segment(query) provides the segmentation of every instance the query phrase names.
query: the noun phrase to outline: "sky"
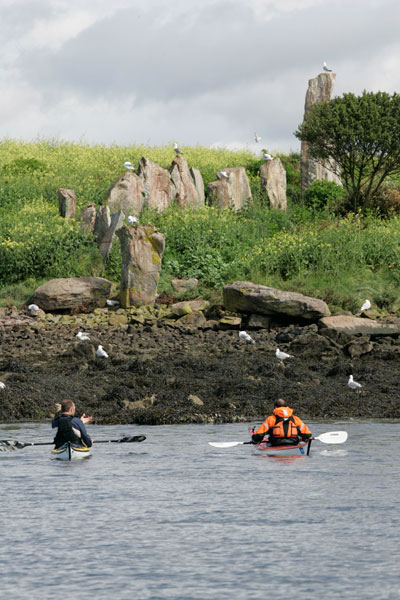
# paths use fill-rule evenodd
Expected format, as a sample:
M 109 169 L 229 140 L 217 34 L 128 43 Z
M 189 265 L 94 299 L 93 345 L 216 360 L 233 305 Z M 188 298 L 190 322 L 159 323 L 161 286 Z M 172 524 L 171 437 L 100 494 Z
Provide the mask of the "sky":
M 303 118 L 305 95 L 309 79 L 321 73 L 324 60 L 336 75 L 334 97 L 349 91 L 358 95 L 364 91 L 400 92 L 400 2 L 394 0 L 232 0 L 0 0 L 0 48 L 0 136 L 29 141 L 48 138 L 89 144 L 146 145 L 197 145 L 228 148 L 287 152 L 299 150 L 300 144 L 293 134 Z M 254 140 L 254 131 L 262 138 L 258 145 Z

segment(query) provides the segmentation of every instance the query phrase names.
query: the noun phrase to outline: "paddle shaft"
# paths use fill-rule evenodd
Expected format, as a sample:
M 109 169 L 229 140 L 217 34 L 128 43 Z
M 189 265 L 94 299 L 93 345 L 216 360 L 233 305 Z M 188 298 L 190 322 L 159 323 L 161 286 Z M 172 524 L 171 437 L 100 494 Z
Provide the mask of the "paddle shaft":
M 54 445 L 54 441 L 50 442 L 29 442 L 27 443 L 23 442 L 19 442 L 15 440 L 0 440 L 0 447 L 2 443 L 6 445 L 12 447 L 16 449 L 20 449 L 26 447 L 31 446 Z M 95 442 L 96 444 L 101 443 L 123 443 L 140 442 L 145 440 L 147 436 L 135 436 L 128 438 L 128 437 L 120 439 L 114 440 L 99 440 Z

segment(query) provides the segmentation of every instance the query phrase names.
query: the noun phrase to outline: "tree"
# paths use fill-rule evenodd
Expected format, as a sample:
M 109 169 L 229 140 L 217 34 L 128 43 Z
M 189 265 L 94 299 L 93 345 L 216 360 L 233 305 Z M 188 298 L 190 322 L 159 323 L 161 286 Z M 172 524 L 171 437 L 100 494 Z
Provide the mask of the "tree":
M 361 206 L 368 206 L 371 198 L 379 189 L 386 178 L 390 175 L 400 173 L 400 95 L 396 94 L 390 95 L 384 92 L 373 93 L 364 91 L 360 97 L 350 93 L 322 103 L 316 104 L 295 133 L 297 138 L 308 143 L 310 155 L 316 160 L 326 165 L 329 169 L 333 168 L 342 181 L 352 208 L 356 213 Z

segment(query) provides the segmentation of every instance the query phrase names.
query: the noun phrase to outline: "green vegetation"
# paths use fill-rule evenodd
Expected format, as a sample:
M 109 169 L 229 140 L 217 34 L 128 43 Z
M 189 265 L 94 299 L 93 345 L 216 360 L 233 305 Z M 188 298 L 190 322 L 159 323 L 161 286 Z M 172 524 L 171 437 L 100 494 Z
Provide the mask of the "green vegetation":
M 233 152 L 197 147 L 183 149 L 189 165 L 199 168 L 206 184 L 215 179 L 216 172 L 230 166 L 245 166 L 252 187 L 253 201 L 248 208 L 236 213 L 207 206 L 183 210 L 173 206 L 163 213 L 147 211 L 139 218 L 142 223 L 152 223 L 167 236 L 159 291 L 171 293 L 170 282 L 173 277 L 197 277 L 200 281 L 200 293 L 205 297 L 217 299 L 225 282 L 245 280 L 303 293 L 325 299 L 331 307 L 356 311 L 367 296 L 379 309 L 396 311 L 400 301 L 400 217 L 395 214 L 391 195 L 390 218 L 383 219 L 378 213 L 342 215 L 343 189 L 326 182 L 315 182 L 304 197 L 300 196 L 299 155 L 281 155 L 288 177 L 288 211 L 284 213 L 269 208 L 268 201 L 260 189 L 258 176 L 261 160 L 248 152 Z M 93 146 L 45 141 L 28 143 L 5 140 L 0 144 L 0 305 L 21 304 L 28 301 L 34 289 L 50 277 L 104 275 L 118 287 L 121 269 L 120 247 L 117 239 L 107 263 L 103 264 L 92 235 L 84 233 L 78 221 L 59 217 L 57 189 L 61 187 L 73 189 L 77 196 L 77 215 L 90 203 L 100 204 L 112 183 L 125 171 L 123 164 L 126 159 L 136 164 L 143 155 L 168 169 L 174 157 L 172 148 Z M 392 191 L 398 183 L 392 179 Z

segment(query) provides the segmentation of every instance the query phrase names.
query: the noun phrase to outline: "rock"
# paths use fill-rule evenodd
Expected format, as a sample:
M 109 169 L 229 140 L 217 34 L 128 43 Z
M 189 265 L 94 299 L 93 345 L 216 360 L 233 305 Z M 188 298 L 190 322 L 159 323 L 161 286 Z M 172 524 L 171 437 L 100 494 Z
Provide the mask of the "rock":
M 319 322 L 319 326 L 321 333 L 325 333 L 327 330 L 333 331 L 335 335 L 344 334 L 352 336 L 357 335 L 371 335 L 375 336 L 396 335 L 400 335 L 400 321 L 393 323 L 378 322 L 374 320 L 352 316 L 342 315 L 334 315 L 336 316 L 324 317 Z
M 210 304 L 208 302 L 201 299 L 197 300 L 193 300 L 180 302 L 172 304 L 169 308 L 171 313 L 178 316 L 182 316 L 185 314 L 190 314 L 191 312 L 200 311 L 206 310 Z
M 331 181 L 341 186 L 340 178 L 337 174 L 338 167 L 335 162 L 325 166 L 317 162 L 309 156 L 309 146 L 307 142 L 301 142 L 301 156 L 300 160 L 301 182 L 302 192 L 309 187 L 313 181 L 317 179 Z M 309 80 L 306 94 L 304 120 L 313 108 L 314 104 L 330 100 L 334 83 L 336 79 L 336 74 L 332 73 L 320 73 L 317 77 Z
M 237 281 L 224 286 L 223 293 L 225 307 L 227 311 L 249 314 L 254 313 L 273 316 L 281 315 L 286 317 L 299 318 L 312 321 L 330 315 L 329 309 L 325 302 L 319 299 L 308 297 L 298 293 L 288 291 L 284 291 L 248 282 Z
M 73 190 L 62 188 L 58 189 L 59 213 L 63 218 L 75 218 L 76 212 L 76 196 Z
M 157 164 L 143 157 L 139 161 L 138 173 L 142 183 L 143 208 L 154 208 L 160 212 L 167 208 L 172 202 L 176 194 L 176 189 L 171 179 L 169 171 L 163 168 Z
M 127 215 L 139 215 L 143 207 L 143 194 L 142 196 L 143 181 L 140 177 L 131 171 L 127 171 L 116 180 L 109 189 L 107 193 L 105 202 L 109 207 L 111 215 L 119 211 L 123 211 Z
M 200 170 L 196 168 L 192 167 L 191 166 L 190 171 L 191 175 L 195 185 L 197 192 L 201 204 L 205 204 L 205 194 L 204 183 Z
M 82 312 L 96 308 L 105 306 L 106 301 L 110 294 L 112 283 L 104 278 L 96 277 L 83 277 L 81 278 L 60 278 L 50 280 L 35 290 L 32 296 L 32 301 L 37 304 L 45 311 L 80 309 Z
M 269 330 L 270 328 L 271 322 L 271 318 L 268 316 L 257 314 L 251 314 L 248 321 L 248 328 L 251 329 L 265 329 Z
M 192 394 L 189 394 L 188 399 L 193 405 L 198 406 L 204 406 L 204 402 L 197 396 Z
M 369 341 L 369 338 L 358 339 L 352 340 L 349 344 L 345 346 L 345 350 L 351 357 L 353 359 L 369 353 L 373 350 L 373 343 Z
M 241 317 L 236 316 L 232 316 L 226 315 L 219 320 L 218 324 L 218 328 L 222 330 L 228 330 L 230 329 L 239 330 L 241 329 L 242 321 Z
M 286 172 L 279 157 L 272 160 L 267 161 L 262 164 L 260 169 L 261 189 L 267 193 L 272 208 L 279 209 L 285 211 L 287 210 L 286 185 Z
M 96 208 L 94 203 L 91 203 L 84 208 L 81 214 L 80 218 L 82 229 L 88 233 L 90 233 L 94 231 L 95 222 L 96 218 Z
M 171 281 L 171 285 L 175 292 L 179 294 L 186 293 L 184 292 L 190 291 L 197 288 L 199 283 L 198 279 L 194 278 L 190 278 L 188 279 L 174 279 Z
M 220 208 L 230 208 L 234 210 L 239 210 L 245 207 L 252 198 L 251 190 L 246 172 L 243 166 L 223 169 L 228 175 L 228 179 L 224 178 L 210 183 L 207 188 L 207 195 L 209 204 L 214 205 Z
M 96 237 L 96 241 L 98 245 L 100 245 L 105 235 L 109 229 L 111 224 L 111 218 L 110 209 L 108 205 L 101 205 L 98 209 L 96 215 L 94 227 L 94 234 Z
M 123 309 L 132 306 L 138 306 L 154 303 L 157 293 L 157 288 L 161 267 L 162 256 L 165 246 L 165 238 L 153 225 L 141 226 L 133 227 L 124 226 L 116 231 L 121 245 L 122 262 L 121 291 L 121 305 Z
M 111 251 L 115 235 L 118 230 L 124 225 L 125 215 L 122 211 L 118 211 L 111 216 L 111 221 L 110 225 L 108 229 L 103 236 L 99 245 L 99 250 L 105 260 Z
M 180 207 L 193 206 L 199 206 L 204 205 L 204 184 L 201 186 L 200 181 L 201 175 L 199 171 L 197 174 L 197 186 L 191 170 L 190 171 L 186 161 L 183 157 L 177 156 L 173 161 L 170 170 L 171 179 L 175 187 L 175 200 Z M 201 194 L 201 187 L 203 190 L 203 194 Z
M 184 315 L 178 319 L 178 323 L 186 326 L 199 327 L 203 326 L 207 321 L 205 316 L 203 312 L 199 311 L 195 311 Z

